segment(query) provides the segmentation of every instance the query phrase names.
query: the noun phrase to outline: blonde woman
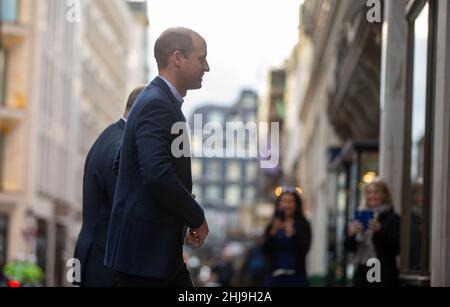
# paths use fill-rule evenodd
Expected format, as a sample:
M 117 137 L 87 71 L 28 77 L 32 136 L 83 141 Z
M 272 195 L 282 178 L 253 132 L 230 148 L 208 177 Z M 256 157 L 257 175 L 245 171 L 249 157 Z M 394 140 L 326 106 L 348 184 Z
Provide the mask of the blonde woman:
M 345 243 L 345 247 L 347 251 L 355 253 L 355 272 L 353 280 L 353 284 L 357 287 L 376 286 L 394 287 L 399 285 L 398 272 L 396 257 L 399 253 L 400 229 L 400 218 L 394 211 L 389 190 L 385 182 L 378 178 L 366 186 L 364 190 L 365 203 L 360 210 L 368 210 L 373 212 L 373 219 L 369 220 L 366 228 L 360 220 L 354 219 L 349 226 Z M 380 261 L 381 267 L 381 282 L 377 283 L 369 283 L 367 279 L 367 272 L 372 267 L 367 267 L 367 261 L 372 258 L 376 258 Z

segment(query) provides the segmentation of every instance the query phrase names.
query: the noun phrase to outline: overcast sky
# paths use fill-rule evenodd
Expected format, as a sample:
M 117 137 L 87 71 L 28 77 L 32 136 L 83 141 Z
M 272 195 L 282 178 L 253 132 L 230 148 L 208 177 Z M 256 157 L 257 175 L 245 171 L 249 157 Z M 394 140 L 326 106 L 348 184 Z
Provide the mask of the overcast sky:
M 260 94 L 265 88 L 268 70 L 273 67 L 280 67 L 291 52 L 297 40 L 298 35 L 299 11 L 299 6 L 302 0 L 148 0 L 150 25 L 150 46 L 151 52 L 158 36 L 167 28 L 175 26 L 182 26 L 190 28 L 196 31 L 206 39 L 208 46 L 208 61 L 212 71 L 205 75 L 202 89 L 188 92 L 183 109 L 188 117 L 194 109 L 206 103 L 223 104 L 231 104 L 238 98 L 240 90 L 244 88 L 254 89 Z M 156 63 L 151 53 L 151 73 L 153 79 L 157 74 Z

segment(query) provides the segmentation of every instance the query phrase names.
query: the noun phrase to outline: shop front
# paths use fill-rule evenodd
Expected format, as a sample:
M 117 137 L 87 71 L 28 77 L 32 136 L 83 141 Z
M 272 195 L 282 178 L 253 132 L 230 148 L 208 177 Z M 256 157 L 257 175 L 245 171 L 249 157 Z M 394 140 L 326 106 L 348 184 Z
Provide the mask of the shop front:
M 364 185 L 372 181 L 378 174 L 378 142 L 369 140 L 354 140 L 346 143 L 342 149 L 331 149 L 329 171 L 336 174 L 336 189 L 335 204 L 329 207 L 328 217 L 329 223 L 328 235 L 329 271 L 329 280 L 330 286 L 347 286 L 351 284 L 353 272 L 353 263 L 352 254 L 345 252 L 344 243 L 348 225 L 353 217 L 356 210 L 363 205 L 363 193 Z

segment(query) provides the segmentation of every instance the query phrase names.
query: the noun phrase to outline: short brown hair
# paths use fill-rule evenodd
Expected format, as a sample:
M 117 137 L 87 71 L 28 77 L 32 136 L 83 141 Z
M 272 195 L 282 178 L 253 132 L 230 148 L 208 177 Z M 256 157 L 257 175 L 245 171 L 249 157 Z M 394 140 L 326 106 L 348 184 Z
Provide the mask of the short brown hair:
M 169 56 L 175 51 L 179 51 L 186 57 L 188 57 L 194 49 L 193 41 L 192 37 L 195 35 L 201 36 L 194 31 L 186 28 L 181 27 L 171 28 L 164 31 L 156 41 L 154 48 L 154 55 L 159 69 L 167 68 Z
M 139 95 L 145 88 L 145 86 L 138 86 L 140 87 L 136 87 L 129 95 L 127 102 L 125 111 L 128 112 L 130 111 L 133 105 L 136 100 L 136 99 Z

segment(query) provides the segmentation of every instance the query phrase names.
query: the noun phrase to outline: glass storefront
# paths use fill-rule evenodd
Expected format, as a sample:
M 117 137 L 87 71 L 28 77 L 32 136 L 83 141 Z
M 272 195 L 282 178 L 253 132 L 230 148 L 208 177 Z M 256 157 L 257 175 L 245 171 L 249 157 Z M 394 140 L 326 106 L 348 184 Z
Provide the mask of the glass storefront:
M 346 252 L 344 248 L 344 243 L 347 230 L 347 225 L 352 218 L 354 213 L 363 203 L 363 193 L 364 185 L 372 181 L 378 174 L 378 162 L 379 158 L 378 149 L 378 142 L 372 141 L 349 141 L 343 148 L 340 154 L 335 157 L 331 163 L 331 170 L 336 173 L 336 191 L 335 206 L 329 211 L 329 245 L 328 249 L 329 255 L 329 280 L 330 286 L 350 286 L 354 269 L 352 254 Z
M 36 249 L 36 251 L 37 263 L 41 269 L 45 272 L 46 270 L 47 264 L 47 260 L 48 238 L 48 225 L 46 221 L 42 219 L 39 219 L 37 225 Z
M 430 268 L 430 255 L 431 214 L 432 166 L 433 148 L 432 144 L 433 132 L 433 108 L 434 94 L 432 90 L 434 76 L 434 53 L 435 1 L 414 0 L 412 7 L 408 14 L 408 74 L 409 78 L 407 82 L 407 115 L 406 129 L 408 137 L 406 141 L 405 166 L 406 171 L 403 186 L 402 227 L 401 268 L 401 279 L 403 284 L 409 286 L 425 286 L 429 284 Z
M 426 76 L 427 68 L 427 56 L 428 28 L 429 8 L 427 3 L 417 18 L 414 27 L 414 61 L 413 84 L 412 121 L 411 146 L 410 152 L 411 158 L 410 168 L 411 190 L 411 212 L 410 216 L 411 220 L 410 251 L 410 258 L 409 269 L 414 270 L 419 270 L 420 266 L 421 224 L 423 204 L 424 155 L 425 126 L 426 122 L 426 83 L 423 82 L 423 76 Z

